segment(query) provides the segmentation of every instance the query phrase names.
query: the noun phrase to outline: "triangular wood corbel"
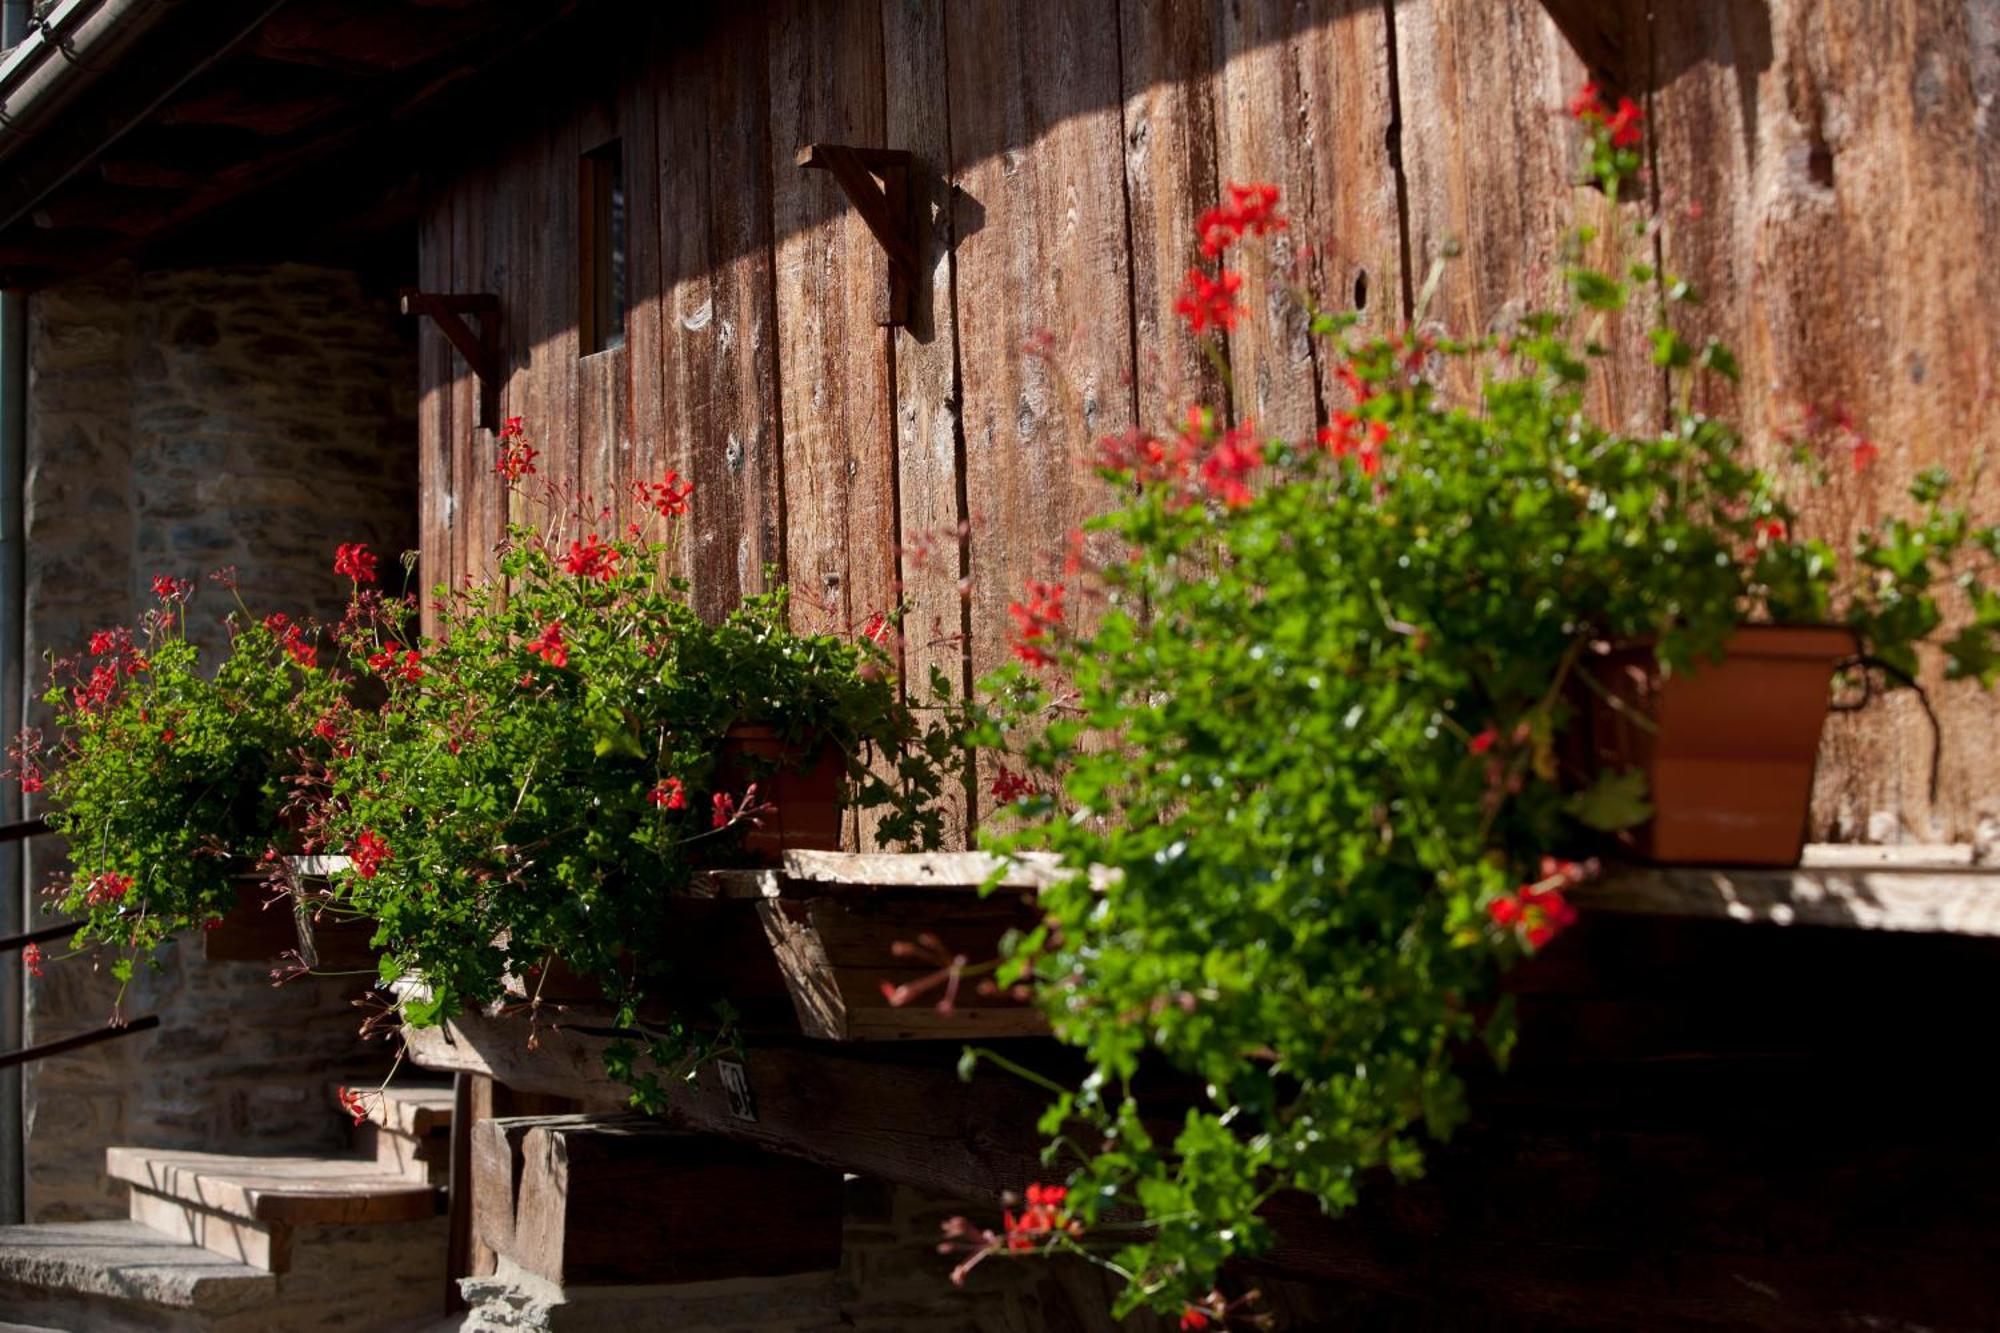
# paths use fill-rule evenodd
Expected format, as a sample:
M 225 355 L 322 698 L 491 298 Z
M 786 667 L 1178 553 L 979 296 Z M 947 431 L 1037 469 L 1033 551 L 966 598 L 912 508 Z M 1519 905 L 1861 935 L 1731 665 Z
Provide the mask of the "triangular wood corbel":
M 500 429 L 500 393 L 506 370 L 500 353 L 499 300 L 491 294 L 436 294 L 406 288 L 400 293 L 402 313 L 432 319 L 473 372 L 479 384 L 479 428 L 490 430 Z M 480 324 L 477 333 L 467 326 L 462 316 L 474 316 Z
M 874 149 L 831 144 L 810 144 L 798 152 L 795 163 L 801 168 L 829 170 L 882 247 L 888 259 L 889 278 L 885 304 L 877 306 L 878 324 L 904 326 L 910 321 L 911 294 L 918 280 L 917 221 L 910 181 L 914 161 L 910 153 L 900 150 Z

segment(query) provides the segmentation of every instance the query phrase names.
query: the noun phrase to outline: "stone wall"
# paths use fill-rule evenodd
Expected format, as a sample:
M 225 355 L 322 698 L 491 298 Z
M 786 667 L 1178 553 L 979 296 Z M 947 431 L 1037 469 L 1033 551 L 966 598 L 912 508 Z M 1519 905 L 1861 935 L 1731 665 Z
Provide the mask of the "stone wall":
M 158 572 L 198 581 L 189 627 L 198 639 L 217 642 L 227 594 L 204 576 L 220 566 L 237 566 L 243 598 L 256 612 L 334 613 L 346 589 L 329 568 L 338 542 L 365 540 L 386 558 L 415 544 L 414 341 L 386 293 L 365 291 L 354 273 L 295 265 L 184 271 L 119 269 L 35 294 L 30 300 L 27 512 L 27 680 L 35 693 L 46 652 L 73 651 L 92 629 L 135 619 Z M 326 1088 L 380 1066 L 381 1053 L 356 1041 L 352 978 L 297 982 L 273 991 L 258 965 L 202 963 L 198 944 L 171 946 L 157 971 L 135 980 L 124 1012 L 160 1014 L 161 1029 L 30 1065 L 25 1084 L 26 1216 L 37 1221 L 123 1215 L 123 1193 L 102 1180 L 103 1148 L 119 1141 L 182 1147 L 336 1146 L 342 1134 Z M 114 983 L 70 959 L 29 984 L 26 1040 L 44 1040 L 100 1025 L 111 1010 Z M 31 843 L 29 919 L 41 919 L 32 890 L 61 869 L 59 849 Z

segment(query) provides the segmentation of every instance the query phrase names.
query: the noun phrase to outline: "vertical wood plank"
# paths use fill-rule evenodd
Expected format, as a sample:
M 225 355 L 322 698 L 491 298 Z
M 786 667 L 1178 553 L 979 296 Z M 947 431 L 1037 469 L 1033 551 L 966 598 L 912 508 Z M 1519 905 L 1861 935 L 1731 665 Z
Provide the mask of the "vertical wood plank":
M 1656 21 L 1658 166 L 1668 219 L 1664 242 L 1668 268 L 1693 280 L 1704 303 L 1675 313 L 1686 336 L 1731 342 L 1743 368 L 1740 388 L 1708 380 L 1689 385 L 1698 404 L 1735 415 L 1767 462 L 1810 406 L 1827 428 L 1808 433 L 1825 453 L 1829 482 L 1804 494 L 1804 527 L 1844 550 L 1856 528 L 1908 508 L 1907 485 L 1920 470 L 1941 464 L 1970 485 L 1960 496 L 1986 524 L 2000 518 L 2000 478 L 1981 465 L 2000 430 L 2000 278 L 1982 257 L 2000 245 L 2000 127 L 1989 112 L 2000 56 L 1990 5 L 1946 6 L 1905 1 L 1868 6 L 1824 6 L 1786 0 L 1751 7 L 1707 1 L 1660 8 Z M 1916 700 L 1906 693 L 1830 722 L 1814 802 L 1814 838 L 1879 841 L 1966 841 L 2000 816 L 2000 706 L 1972 683 L 1946 684 L 1934 658 L 1924 674 L 1944 732 L 1939 804 L 1926 798 L 1932 739 Z M 1882 452 L 1864 473 L 1852 467 L 1852 440 L 1864 436 Z M 1832 424 L 1845 415 L 1855 435 Z
M 689 563 L 697 608 L 709 616 L 724 614 L 744 593 L 763 589 L 765 566 L 780 562 L 783 542 L 777 392 L 772 331 L 771 182 L 764 18 L 755 12 L 719 19 L 704 41 L 677 49 L 662 101 L 661 153 L 666 170 L 661 183 L 662 250 L 671 279 L 666 328 L 668 397 L 672 427 L 683 434 L 684 474 L 697 484 L 690 536 Z
M 1303 6 L 1275 0 L 1246 0 L 1218 11 L 1216 43 L 1223 63 L 1217 81 L 1219 175 L 1224 182 L 1278 184 L 1291 227 L 1271 239 L 1264 258 L 1252 242 L 1235 262 L 1246 274 L 1240 301 L 1249 313 L 1229 341 L 1235 415 L 1292 438 L 1310 437 L 1335 396 L 1331 367 L 1307 332 L 1308 316 L 1298 291 L 1329 311 L 1362 307 L 1364 331 L 1388 331 L 1401 326 L 1401 238 L 1389 134 L 1396 115 L 1389 72 L 1389 35 L 1383 9 L 1375 0 L 1318 0 Z M 1437 151 L 1462 155 L 1470 148 L 1455 142 Z
M 816 141 L 872 148 L 885 144 L 881 15 L 874 6 L 831 6 L 792 0 L 773 9 L 769 58 L 775 273 L 777 374 L 783 413 L 785 547 L 794 623 L 801 630 L 851 632 L 872 614 L 892 611 L 896 573 L 894 447 L 891 433 L 886 336 L 876 322 L 876 307 L 888 277 L 881 248 L 829 172 L 793 166 L 796 150 Z
M 541 139 L 540 195 L 542 232 L 536 268 L 540 285 L 537 374 L 548 441 L 545 472 L 569 489 L 570 506 L 565 541 L 576 537 L 584 517 L 584 450 L 578 386 L 578 254 L 580 242 L 578 196 L 580 115 L 574 107 L 559 100 L 550 108 Z
M 427 320 L 418 320 L 420 514 L 419 519 L 419 584 L 424 632 L 435 633 L 436 619 L 430 594 L 433 587 L 452 579 L 452 407 L 451 350 L 442 332 Z M 418 281 L 423 290 L 438 291 L 450 283 L 450 191 L 442 191 L 426 205 L 419 228 Z
M 1109 0 L 1063 0 L 1035 7 L 1031 22 L 1008 0 L 966 0 L 946 8 L 953 164 L 960 191 L 956 209 L 958 325 L 971 530 L 971 657 L 976 673 L 999 665 L 1009 653 L 1009 602 L 1021 597 L 1026 579 L 1061 579 L 1066 538 L 1105 497 L 1090 467 L 1095 440 L 1133 424 L 1129 298 L 1116 12 Z
M 628 485 L 639 478 L 658 481 L 673 463 L 667 427 L 663 355 L 664 290 L 662 276 L 660 194 L 663 171 L 658 131 L 660 89 L 657 72 L 667 58 L 663 42 L 664 25 L 654 15 L 640 45 L 636 68 L 621 91 L 620 119 L 625 135 L 629 289 L 625 385 L 629 448 L 621 457 L 613 483 L 618 501 L 625 505 Z
M 916 162 L 913 186 L 920 194 L 919 264 L 923 277 L 913 295 L 911 324 L 895 331 L 892 341 L 898 501 L 901 537 L 898 565 L 903 616 L 900 649 L 907 698 L 919 709 L 934 703 L 932 673 L 942 674 L 956 697 L 970 685 L 962 562 L 966 522 L 953 288 L 953 191 L 950 105 L 946 87 L 945 0 L 882 0 L 887 125 Z M 946 848 L 969 847 L 971 813 L 966 791 L 946 792 Z
M 477 379 L 469 364 L 454 349 L 450 362 L 453 433 L 449 443 L 454 481 L 451 580 L 455 587 L 478 568 L 482 533 L 480 479 L 476 472 L 473 451 L 478 399 Z M 445 291 L 456 294 L 474 290 L 478 273 L 474 260 L 472 235 L 484 210 L 491 183 L 486 173 L 475 168 L 462 175 L 454 199 L 451 226 L 451 270 Z
M 1200 262 L 1196 220 L 1220 192 L 1212 75 L 1215 65 L 1213 7 L 1201 0 L 1120 0 L 1120 19 L 1125 187 L 1130 215 L 1137 416 L 1141 425 L 1160 431 L 1175 427 L 1189 404 L 1222 405 L 1221 375 L 1173 308 L 1187 270 Z
M 1434 300 L 1419 315 L 1425 327 L 1463 336 L 1506 330 L 1527 312 L 1553 307 L 1562 295 L 1563 242 L 1579 222 L 1609 230 L 1614 224 L 1599 194 L 1577 184 L 1581 139 L 1565 112 L 1569 100 L 1586 81 L 1585 67 L 1541 4 L 1531 0 L 1411 0 L 1395 10 L 1413 286 L 1421 293 L 1436 264 L 1444 264 Z M 1603 322 L 1596 339 L 1613 350 L 1598 362 L 1592 408 L 1607 425 L 1652 428 L 1660 418 L 1660 381 L 1643 345 L 1651 313 L 1650 297 L 1642 291 L 1630 310 Z M 1477 391 L 1466 367 L 1445 386 L 1464 397 Z
M 615 532 L 616 477 L 620 469 L 620 456 L 627 449 L 624 412 L 628 355 L 623 345 L 583 354 L 581 328 L 574 366 L 573 388 L 578 440 L 578 483 L 585 512 L 601 519 Z M 583 289 L 582 259 L 586 248 L 583 231 L 595 223 L 585 212 L 581 184 L 582 156 L 618 140 L 621 155 L 629 164 L 629 147 L 622 141 L 619 100 L 615 88 L 583 99 L 574 118 L 572 188 L 576 211 L 578 272 L 572 277 L 572 290 L 580 295 Z M 629 77 L 630 53 L 614 54 L 610 67 Z

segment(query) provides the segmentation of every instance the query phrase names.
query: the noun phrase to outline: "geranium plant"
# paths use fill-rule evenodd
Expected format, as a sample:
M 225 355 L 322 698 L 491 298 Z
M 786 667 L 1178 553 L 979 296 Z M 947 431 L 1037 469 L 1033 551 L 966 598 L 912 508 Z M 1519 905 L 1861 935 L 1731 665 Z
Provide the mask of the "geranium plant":
M 424 991 L 405 999 L 403 1018 L 421 1026 L 511 994 L 534 999 L 557 964 L 598 984 L 630 1038 L 611 1057 L 646 1106 L 658 1103 L 659 1077 L 728 1037 L 726 996 L 703 1012 L 641 1010 L 672 985 L 676 895 L 698 869 L 737 861 L 744 835 L 774 814 L 769 776 L 718 764 L 735 726 L 771 727 L 792 747 L 790 766 L 831 751 L 846 774 L 847 806 L 878 815 L 877 838 L 920 848 L 937 844 L 941 824 L 931 804 L 947 777 L 955 734 L 941 724 L 918 725 L 875 636 L 795 633 L 784 590 L 756 595 L 714 623 L 696 614 L 671 566 L 691 487 L 672 474 L 635 487 L 643 522 L 619 529 L 562 490 L 545 491 L 542 525 L 515 524 L 499 548 L 496 579 L 437 591 L 435 635 L 418 636 L 396 605 L 358 599 L 341 639 L 352 669 L 379 682 L 386 700 L 378 710 L 341 710 L 327 720 L 339 743 L 312 781 L 315 837 L 352 859 L 331 890 L 333 908 L 377 921 L 383 981 L 420 977 Z M 510 422 L 496 467 L 512 487 L 532 485 L 535 457 L 518 422 Z M 655 1069 L 635 1060 L 643 1045 Z
M 267 857 L 298 849 L 284 819 L 288 775 L 325 740 L 313 734 L 313 720 L 341 696 L 341 682 L 320 667 L 316 627 L 277 613 L 259 619 L 239 599 L 224 621 L 228 637 L 220 662 L 208 668 L 201 646 L 186 633 L 197 589 L 191 581 L 163 574 L 152 581 L 157 601 L 137 625 L 97 630 L 77 655 L 53 660 L 44 701 L 54 713 L 56 731 L 28 730 L 12 745 L 13 773 L 25 793 L 43 795 L 51 827 L 69 839 L 68 868 L 50 889 L 51 910 L 78 920 L 77 948 L 109 945 L 124 953 L 109 968 L 128 981 L 135 962 L 184 929 L 218 921 L 238 900 L 241 876 Z M 222 570 L 213 578 L 235 598 L 234 571 Z
M 1196 405 L 1177 426 L 1104 440 L 1100 467 L 1118 499 L 1093 526 L 1122 557 L 1028 589 L 1016 606 L 1015 661 L 987 682 L 993 712 L 980 740 L 998 753 L 996 850 L 1053 850 L 1073 874 L 1042 893 L 1043 924 L 1013 945 L 998 981 L 1031 983 L 1057 1037 L 1088 1057 L 1089 1076 L 1058 1093 L 1043 1122 L 1051 1173 L 997 1231 L 955 1221 L 946 1245 L 967 1255 L 1082 1251 L 1129 1279 L 1121 1309 L 1151 1305 L 1198 1329 L 1239 1312 L 1215 1290 L 1221 1265 L 1270 1242 L 1260 1210 L 1279 1191 L 1304 1191 L 1330 1212 L 1351 1206 L 1374 1175 L 1413 1177 L 1426 1147 L 1467 1115 L 1458 1064 L 1480 1041 L 1504 1062 L 1511 1032 L 1496 980 L 1575 920 L 1565 892 L 1592 873 L 1592 833 L 1642 821 L 1648 795 L 1632 773 L 1566 771 L 1562 742 L 1587 657 L 1611 643 L 1652 640 L 1666 672 L 1694 671 L 1745 620 L 1850 624 L 1867 659 L 1913 676 L 1916 645 L 1945 621 L 1938 597 L 1956 588 L 1958 633 L 1944 645 L 1951 673 L 1993 679 L 2000 607 L 1988 580 L 2000 537 L 1949 506 L 1943 477 L 1920 480 L 1910 510 L 1861 536 L 1848 556 L 1801 536 L 1780 475 L 1756 467 L 1728 424 L 1684 410 L 1658 433 L 1624 434 L 1594 421 L 1584 404 L 1604 322 L 1654 294 L 1653 359 L 1677 377 L 1734 373 L 1726 350 L 1684 342 L 1668 315 L 1686 288 L 1621 255 L 1615 237 L 1579 232 L 1572 246 L 1568 305 L 1494 336 L 1355 336 L 1351 318 L 1308 309 L 1311 331 L 1346 392 L 1311 438 L 1279 438 L 1217 405 Z M 1573 109 L 1588 138 L 1588 172 L 1613 207 L 1640 164 L 1637 108 L 1608 109 L 1588 90 Z M 1239 187 L 1203 220 L 1203 253 L 1226 262 L 1286 225 L 1271 187 Z M 1191 272 L 1181 310 L 1197 334 L 1235 328 L 1237 271 Z M 1168 1121 L 1148 1093 L 1191 1083 L 1206 1092 Z

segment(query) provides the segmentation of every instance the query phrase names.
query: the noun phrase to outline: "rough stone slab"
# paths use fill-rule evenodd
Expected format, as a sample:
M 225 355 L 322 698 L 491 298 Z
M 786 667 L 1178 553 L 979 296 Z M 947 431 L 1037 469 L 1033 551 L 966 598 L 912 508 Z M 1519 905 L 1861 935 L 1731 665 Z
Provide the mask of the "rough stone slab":
M 844 1328 L 834 1272 L 813 1272 L 774 1278 L 740 1278 L 682 1284 L 565 1288 L 522 1269 L 503 1257 L 495 1275 L 462 1279 L 459 1285 L 469 1307 L 462 1333 L 581 1333 L 609 1329 L 636 1333 L 818 1333 Z
M 57 1292 L 125 1299 L 178 1310 L 229 1310 L 268 1300 L 277 1292 L 277 1277 L 245 1264 L 229 1261 L 205 1249 L 170 1238 L 131 1220 L 0 1226 L 0 1281 Z
M 245 1220 L 264 1222 L 341 1224 L 412 1221 L 436 1215 L 439 1203 L 435 1189 L 374 1161 L 306 1156 L 247 1156 L 115 1146 L 106 1151 L 106 1172 L 111 1178 L 157 1194 Z

